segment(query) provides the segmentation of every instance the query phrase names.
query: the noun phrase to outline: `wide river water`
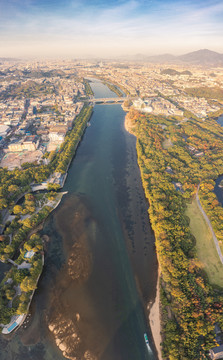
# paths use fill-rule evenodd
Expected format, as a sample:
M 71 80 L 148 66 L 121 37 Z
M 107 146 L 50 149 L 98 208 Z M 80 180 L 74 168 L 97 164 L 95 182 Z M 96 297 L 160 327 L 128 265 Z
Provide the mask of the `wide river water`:
M 54 336 L 48 329 L 49 323 L 64 330 L 70 321 L 78 336 L 79 343 L 76 345 L 70 334 L 70 346 L 77 360 L 84 360 L 87 350 L 98 360 L 148 360 L 157 358 L 148 324 L 148 313 L 147 306 L 154 301 L 157 278 L 157 263 L 153 237 L 148 218 L 148 206 L 142 187 L 135 146 L 135 138 L 124 130 L 124 120 L 125 114 L 120 105 L 96 105 L 90 123 L 70 167 L 64 189 L 68 194 L 64 196 L 62 202 L 46 221 L 42 234 L 45 235 L 46 252 L 44 269 L 30 309 L 31 315 L 27 323 L 9 338 L 0 337 L 0 360 L 61 360 L 65 358 L 56 345 Z M 96 97 L 114 97 L 114 93 L 100 82 L 94 79 L 91 85 Z M 151 351 L 145 346 L 144 333 L 148 334 Z

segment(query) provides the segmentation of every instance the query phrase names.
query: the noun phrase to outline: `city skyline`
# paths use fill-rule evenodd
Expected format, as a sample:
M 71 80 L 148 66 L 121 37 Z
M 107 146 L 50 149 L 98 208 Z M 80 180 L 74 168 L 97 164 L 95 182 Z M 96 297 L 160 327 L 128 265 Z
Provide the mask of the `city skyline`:
M 166 1 L 161 0 L 157 1 L 132 0 L 128 1 L 114 0 L 107 3 L 101 0 L 95 1 L 49 0 L 45 1 L 29 0 L 22 1 L 11 0 L 7 2 L 0 2 L 0 17 L 1 21 L 0 32 L 1 56 L 30 57 L 66 57 L 110 57 L 136 54 L 141 53 L 148 55 L 154 55 L 168 52 L 177 55 L 204 48 L 223 53 L 222 40 L 223 36 L 223 26 L 221 21 L 223 13 L 223 3 L 219 1 L 185 1 L 183 4 L 180 0 Z

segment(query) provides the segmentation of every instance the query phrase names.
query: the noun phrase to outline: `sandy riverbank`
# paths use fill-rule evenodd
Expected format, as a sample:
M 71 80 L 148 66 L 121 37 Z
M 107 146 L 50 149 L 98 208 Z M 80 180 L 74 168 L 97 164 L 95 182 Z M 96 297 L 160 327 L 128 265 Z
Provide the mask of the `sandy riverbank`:
M 125 117 L 124 126 L 125 130 L 131 134 L 135 136 L 133 130 L 132 132 L 133 126 L 131 124 L 131 120 L 128 115 L 128 112 L 127 112 Z M 124 108 L 123 110 L 125 111 Z
M 160 312 L 160 293 L 159 289 L 160 285 L 160 274 L 158 271 L 158 277 L 156 289 L 156 297 L 154 302 L 150 308 L 149 310 L 149 314 L 148 318 L 152 334 L 156 349 L 157 349 L 158 357 L 159 360 L 162 360 L 161 347 L 162 338 L 161 337 L 161 333 Z M 131 120 L 128 115 L 128 112 L 125 117 L 124 127 L 126 131 L 133 135 L 134 135 L 133 128 L 131 124 Z
M 158 360 L 162 360 L 161 347 L 161 345 L 160 345 L 162 341 L 161 334 L 160 314 L 160 289 L 159 291 L 160 285 L 160 275 L 158 272 L 158 278 L 157 282 L 156 295 L 155 301 L 150 309 L 149 318 L 150 327 L 152 332 L 153 338 L 158 355 Z

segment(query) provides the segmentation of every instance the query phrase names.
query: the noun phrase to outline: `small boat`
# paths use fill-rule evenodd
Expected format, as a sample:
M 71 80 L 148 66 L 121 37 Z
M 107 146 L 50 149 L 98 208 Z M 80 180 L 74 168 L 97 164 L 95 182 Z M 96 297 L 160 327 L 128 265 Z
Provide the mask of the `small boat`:
M 148 337 L 146 333 L 144 333 L 144 339 L 149 353 L 152 353 L 152 351 L 150 347 Z

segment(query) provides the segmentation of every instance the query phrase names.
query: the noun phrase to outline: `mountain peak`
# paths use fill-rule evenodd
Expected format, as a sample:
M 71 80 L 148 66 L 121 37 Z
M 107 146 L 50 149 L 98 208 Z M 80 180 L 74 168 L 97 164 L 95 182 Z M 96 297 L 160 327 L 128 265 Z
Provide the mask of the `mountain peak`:
M 214 65 L 223 65 L 223 54 L 217 53 L 219 52 L 212 51 L 208 49 L 203 49 L 199 50 L 182 55 L 178 57 L 181 61 L 188 62 L 196 64 L 197 63 L 198 64 L 209 65 L 207 64 Z

